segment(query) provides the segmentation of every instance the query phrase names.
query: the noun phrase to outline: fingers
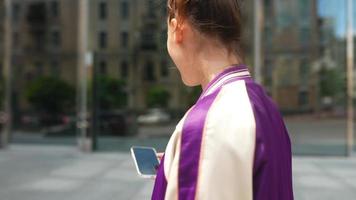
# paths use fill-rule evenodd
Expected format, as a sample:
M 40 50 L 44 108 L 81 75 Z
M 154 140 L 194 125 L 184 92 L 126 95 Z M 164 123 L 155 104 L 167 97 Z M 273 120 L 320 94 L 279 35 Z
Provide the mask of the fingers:
M 161 153 L 157 153 L 157 155 L 156 155 L 159 160 L 161 160 L 164 154 L 165 153 L 159 152 Z

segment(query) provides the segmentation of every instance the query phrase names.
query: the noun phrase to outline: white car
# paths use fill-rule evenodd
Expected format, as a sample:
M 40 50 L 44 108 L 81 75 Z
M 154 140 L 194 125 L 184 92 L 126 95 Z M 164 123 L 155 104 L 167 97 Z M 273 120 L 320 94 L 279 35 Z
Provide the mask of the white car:
M 166 123 L 170 121 L 170 117 L 169 114 L 168 114 L 161 109 L 155 108 L 157 109 L 151 109 L 146 113 L 148 114 L 140 115 L 137 120 L 139 124 L 151 124 Z

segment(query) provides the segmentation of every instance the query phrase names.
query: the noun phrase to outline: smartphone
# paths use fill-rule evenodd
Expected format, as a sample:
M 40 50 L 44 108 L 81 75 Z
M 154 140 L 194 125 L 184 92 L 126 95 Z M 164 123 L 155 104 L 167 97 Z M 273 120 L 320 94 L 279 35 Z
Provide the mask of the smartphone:
M 131 153 L 138 173 L 141 177 L 148 178 L 155 178 L 156 176 L 157 169 L 159 165 L 159 161 L 157 157 L 157 153 L 155 149 L 151 147 L 144 147 L 135 146 L 131 147 Z

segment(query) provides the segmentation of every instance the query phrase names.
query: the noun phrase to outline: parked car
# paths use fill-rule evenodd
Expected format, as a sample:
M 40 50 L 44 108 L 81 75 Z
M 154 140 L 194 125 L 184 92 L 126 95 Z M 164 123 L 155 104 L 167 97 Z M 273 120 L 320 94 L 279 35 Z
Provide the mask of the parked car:
M 99 116 L 99 121 L 100 135 L 106 135 L 125 136 L 137 134 L 138 128 L 135 114 L 128 111 L 116 110 L 118 111 L 113 111 L 101 112 Z
M 36 130 L 47 129 L 56 126 L 62 126 L 66 124 L 64 120 L 66 116 L 65 114 L 55 114 L 57 115 L 44 113 L 28 112 L 30 113 L 21 113 L 19 122 L 18 126 L 22 129 L 29 130 Z
M 156 109 L 151 109 L 145 114 L 139 116 L 137 120 L 139 124 L 155 124 L 166 123 L 170 121 L 170 115 L 163 110 L 158 108 L 154 108 Z
M 98 137 L 103 136 L 127 136 L 136 134 L 138 132 L 138 128 L 135 114 L 131 112 L 122 110 L 116 110 L 112 111 L 101 111 L 98 117 L 98 130 L 97 135 Z M 62 125 L 58 126 L 54 126 L 45 130 L 47 131 L 46 136 L 55 136 L 72 135 L 76 135 L 76 129 L 79 125 L 77 116 L 63 116 L 62 121 L 63 121 Z M 88 134 L 91 134 L 92 128 L 92 117 L 91 115 L 87 117 L 88 128 Z

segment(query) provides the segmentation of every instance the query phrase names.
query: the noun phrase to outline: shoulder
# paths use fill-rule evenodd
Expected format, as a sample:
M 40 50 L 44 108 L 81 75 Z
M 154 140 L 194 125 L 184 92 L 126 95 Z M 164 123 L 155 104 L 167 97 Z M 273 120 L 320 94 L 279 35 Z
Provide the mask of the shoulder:
M 218 90 L 198 100 L 196 104 L 188 111 L 184 121 L 184 127 L 187 131 L 194 129 L 202 129 L 204 125 L 208 125 L 209 127 L 217 125 L 221 125 L 220 122 L 225 124 L 229 122 L 242 125 L 252 125 L 253 121 L 253 103 L 250 99 L 249 92 L 250 89 L 244 80 L 240 81 L 236 81 L 225 85 Z
M 233 140 L 239 138 L 239 140 L 248 135 L 252 137 L 249 140 L 254 138 L 255 122 L 254 114 L 247 90 L 245 80 L 230 83 L 224 86 L 219 90 L 199 100 L 195 106 L 190 110 L 184 123 L 183 134 L 187 135 L 190 139 L 194 139 L 201 140 L 202 136 L 209 140 L 209 138 L 215 140 L 217 139 L 222 142 L 227 142 L 231 139 Z
M 222 87 L 214 102 L 210 108 L 208 114 L 207 119 L 210 124 L 219 125 L 219 123 L 233 123 L 236 125 L 244 126 L 245 125 L 253 125 L 254 121 L 252 105 L 248 91 L 249 90 L 245 81 L 241 80 L 242 81 L 236 81 L 228 84 Z
M 245 134 L 249 133 L 254 134 L 256 123 L 254 115 L 254 103 L 251 99 L 249 94 L 251 89 L 245 80 L 242 80 L 229 83 L 225 85 L 220 89 L 200 99 L 187 114 L 182 127 L 183 139 L 187 137 L 191 140 L 200 140 L 204 134 L 208 137 L 218 135 L 221 137 L 231 137 L 228 135 L 233 133 L 234 137 L 240 137 L 238 133 Z

